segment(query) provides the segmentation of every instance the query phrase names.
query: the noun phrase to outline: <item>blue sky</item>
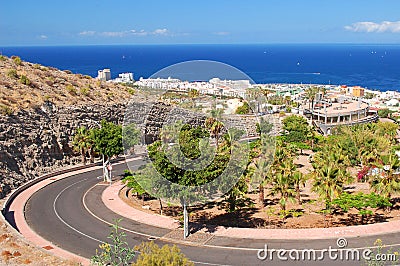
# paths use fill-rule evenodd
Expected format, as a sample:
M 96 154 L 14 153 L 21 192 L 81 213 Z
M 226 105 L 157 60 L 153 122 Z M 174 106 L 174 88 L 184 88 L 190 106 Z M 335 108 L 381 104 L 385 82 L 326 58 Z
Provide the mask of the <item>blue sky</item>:
M 72 0 L 68 1 L 46 0 L 16 0 L 12 1 L 2 1 L 0 21 L 0 46 L 31 45 L 75 45 L 98 44 L 139 44 L 234 43 L 400 43 L 400 0 L 248 0 L 204 0 L 198 1 L 158 0 L 139 1 L 131 0 Z

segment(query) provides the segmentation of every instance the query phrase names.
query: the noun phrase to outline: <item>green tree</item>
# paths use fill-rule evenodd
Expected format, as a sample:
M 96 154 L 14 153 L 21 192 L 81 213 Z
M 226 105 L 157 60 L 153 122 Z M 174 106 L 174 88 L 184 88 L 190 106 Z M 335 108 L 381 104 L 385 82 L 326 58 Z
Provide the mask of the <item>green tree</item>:
M 249 114 L 250 112 L 250 108 L 249 104 L 245 101 L 242 106 L 240 106 L 236 109 L 235 113 L 241 115 Z
M 266 134 L 270 133 L 273 127 L 273 125 L 267 121 L 263 120 L 265 119 L 261 117 L 259 123 L 256 124 L 256 130 L 257 134 L 261 135 L 262 134 Z
M 245 176 L 242 176 L 236 184 L 230 189 L 228 193 L 225 194 L 226 210 L 230 213 L 235 212 L 238 208 L 243 207 L 245 207 L 249 201 L 249 198 L 246 197 L 247 188 L 248 188 L 247 184 L 245 180 Z
M 283 136 L 286 142 L 292 143 L 297 146 L 297 148 L 301 150 L 301 154 L 303 149 L 306 149 L 310 147 L 305 143 L 308 139 L 309 134 L 311 130 L 306 119 L 304 117 L 296 115 L 292 115 L 283 119 L 282 124 L 283 122 L 283 128 L 285 132 Z
M 154 265 L 161 266 L 194 266 L 194 263 L 189 260 L 180 250 L 176 245 L 171 246 L 165 245 L 160 248 L 158 245 L 153 242 L 145 242 L 140 245 L 134 248 L 139 252 L 139 255 L 136 262 L 131 265 L 134 266 L 156 266 Z
M 294 183 L 296 198 L 296 199 L 300 205 L 302 204 L 301 197 L 301 190 L 300 188 L 305 186 L 308 176 L 298 171 L 295 171 L 293 174 L 292 179 Z
M 314 102 L 316 95 L 318 92 L 318 88 L 314 87 L 310 87 L 306 89 L 305 92 L 306 97 L 308 100 L 309 105 L 309 109 L 313 110 L 314 106 Z
M 381 171 L 374 175 L 370 175 L 369 183 L 373 191 L 390 199 L 393 194 L 400 193 L 400 163 L 399 159 L 397 155 L 393 153 L 381 157 L 381 162 L 378 166 Z
M 272 196 L 276 196 L 278 195 L 280 197 L 279 202 L 282 211 L 285 212 L 286 210 L 286 206 L 288 202 L 289 201 L 293 202 L 295 198 L 295 193 L 292 180 L 291 181 L 290 176 L 289 176 L 283 173 L 278 173 L 273 177 L 275 178 L 270 179 L 270 195 Z
M 74 148 L 74 150 L 80 153 L 82 157 L 82 163 L 85 165 L 87 161 L 86 158 L 86 154 L 91 146 L 92 141 L 90 138 L 89 133 L 86 127 L 78 127 L 73 138 L 72 144 Z
M 128 154 L 133 154 L 134 152 L 134 146 L 138 144 L 139 144 L 140 138 L 140 131 L 141 130 L 137 129 L 136 125 L 132 123 L 133 124 L 129 124 L 122 127 L 122 131 L 123 139 L 122 137 L 123 145 L 123 146 Z
M 126 184 L 127 187 L 131 189 L 131 192 L 136 194 L 136 198 L 137 197 L 141 196 L 142 200 L 142 205 L 144 205 L 144 200 L 147 195 L 148 195 L 146 191 L 137 181 L 137 178 L 139 177 L 135 177 L 129 170 L 125 170 L 124 173 L 124 179 L 121 181 Z
M 389 118 L 392 112 L 392 111 L 386 108 L 384 109 L 382 109 L 378 110 L 378 113 L 379 117 L 384 118 Z
M 270 165 L 268 161 L 263 158 L 260 158 L 255 164 L 254 178 L 253 183 L 258 183 L 259 185 L 258 190 L 259 188 L 259 201 L 262 207 L 263 206 L 264 206 L 265 193 L 264 192 L 265 188 L 264 187 L 264 182 L 266 182 L 267 174 L 268 174 Z
M 122 137 L 122 127 L 111 122 L 107 122 L 104 118 L 101 122 L 101 127 L 99 128 L 93 129 L 93 133 L 95 148 L 97 152 L 104 155 L 107 159 L 119 154 L 123 152 Z
M 221 132 L 224 127 L 223 123 L 213 117 L 210 117 L 205 120 L 205 127 L 210 130 L 211 136 L 213 136 L 215 138 L 216 142 L 216 146 L 218 147 L 220 134 Z
M 319 194 L 321 198 L 325 199 L 325 209 L 330 211 L 333 199 L 339 195 L 343 190 L 343 186 L 347 177 L 348 173 L 334 164 L 326 164 L 317 168 L 312 172 L 313 180 L 312 191 L 313 191 Z

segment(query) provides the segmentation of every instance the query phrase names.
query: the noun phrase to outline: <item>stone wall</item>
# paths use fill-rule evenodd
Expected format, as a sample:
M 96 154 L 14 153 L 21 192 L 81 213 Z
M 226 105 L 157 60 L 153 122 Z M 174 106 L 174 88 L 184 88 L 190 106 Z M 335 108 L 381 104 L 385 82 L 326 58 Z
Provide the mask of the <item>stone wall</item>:
M 21 111 L 10 116 L 4 116 L 0 115 L 0 198 L 5 196 L 10 190 L 17 187 L 31 179 L 54 170 L 58 168 L 75 164 L 79 162 L 79 156 L 74 153 L 70 144 L 74 131 L 77 127 L 82 126 L 93 127 L 97 125 L 93 121 L 100 121 L 103 117 L 110 121 L 121 123 L 123 119 L 123 112 L 125 107 L 123 104 L 107 105 L 72 106 L 70 107 L 56 107 L 51 104 L 47 104 L 35 110 Z
M 128 106 L 124 104 L 57 107 L 49 103 L 35 110 L 21 111 L 10 116 L 0 116 L 0 198 L 5 196 L 9 191 L 32 179 L 46 173 L 53 171 L 58 168 L 76 164 L 80 162 L 80 156 L 72 151 L 71 140 L 76 128 L 82 126 L 92 128 L 97 126 L 94 121 L 99 122 L 103 119 L 121 124 L 123 122 L 127 123 L 132 122 L 140 126 L 145 136 L 145 143 L 151 143 L 156 140 L 164 123 L 169 124 L 179 120 L 198 126 L 203 125 L 206 118 L 205 114 L 197 113 L 162 103 L 155 104 L 150 102 L 138 101 Z M 230 117 L 226 122 L 231 126 L 246 129 L 249 135 L 255 135 L 255 122 L 254 117 Z

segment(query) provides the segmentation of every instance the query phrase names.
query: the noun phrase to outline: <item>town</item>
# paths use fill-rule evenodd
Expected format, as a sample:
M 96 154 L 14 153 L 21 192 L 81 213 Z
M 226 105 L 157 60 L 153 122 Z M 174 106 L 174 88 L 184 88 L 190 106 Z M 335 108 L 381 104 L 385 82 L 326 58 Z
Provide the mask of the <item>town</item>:
M 364 88 L 357 86 L 309 84 L 254 84 L 249 80 L 223 80 L 217 77 L 213 78 L 208 81 L 186 81 L 171 77 L 165 78 L 140 78 L 136 82 L 133 78 L 133 73 L 121 73 L 117 79 L 111 79 L 111 73 L 110 69 L 99 70 L 97 79 L 109 82 L 129 84 L 137 88 L 148 89 L 156 89 L 176 93 L 175 96 L 170 94 L 163 99 L 169 103 L 182 104 L 190 102 L 203 111 L 208 112 L 213 108 L 222 109 L 224 114 L 235 114 L 239 108 L 246 104 L 246 100 L 250 105 L 248 113 L 260 115 L 283 113 L 289 113 L 302 115 L 308 118 L 309 123 L 313 126 L 323 135 L 330 135 L 332 128 L 341 125 L 352 125 L 373 122 L 386 118 L 396 122 L 400 117 L 399 107 L 400 95 L 399 91 L 381 91 Z M 177 94 L 212 96 L 220 100 L 214 107 L 208 100 L 202 101 L 200 97 L 194 101 L 193 97 L 176 97 Z

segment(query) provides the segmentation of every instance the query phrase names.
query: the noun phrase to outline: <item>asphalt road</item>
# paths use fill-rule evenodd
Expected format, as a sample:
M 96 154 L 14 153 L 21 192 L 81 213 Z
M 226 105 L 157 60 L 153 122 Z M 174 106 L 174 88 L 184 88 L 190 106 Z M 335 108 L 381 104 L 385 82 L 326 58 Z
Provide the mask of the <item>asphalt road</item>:
M 130 246 L 138 245 L 144 241 L 149 241 L 149 237 L 153 236 L 157 238 L 155 242 L 161 245 L 168 243 L 160 240 L 159 238 L 170 232 L 170 230 L 138 223 L 122 217 L 107 209 L 101 200 L 101 193 L 107 187 L 99 183 L 97 177 L 101 175 L 101 169 L 92 172 L 76 175 L 55 182 L 36 192 L 28 201 L 25 210 L 25 217 L 30 227 L 41 236 L 59 247 L 79 255 L 89 258 L 94 255 L 101 241 L 108 241 L 107 237 L 110 231 L 110 224 L 114 223 L 115 219 L 122 219 L 120 226 L 125 230 Z M 290 259 L 286 261 L 279 260 L 276 253 L 273 260 L 260 260 L 257 256 L 258 250 L 263 249 L 267 243 L 269 249 L 294 249 L 298 250 L 309 249 L 323 250 L 330 247 L 337 248 L 336 239 L 306 240 L 268 240 L 238 239 L 222 237 L 214 237 L 204 245 L 198 246 L 177 244 L 183 253 L 198 265 L 322 265 L 365 265 L 365 261 L 343 260 L 331 260 L 326 252 L 323 261 L 297 261 Z M 381 239 L 393 251 L 400 251 L 400 233 L 375 236 L 352 238 L 348 238 L 348 248 L 363 248 L 372 246 L 377 238 Z M 113 167 L 113 174 L 122 174 L 123 170 L 127 168 L 126 163 Z M 138 167 L 142 161 L 136 161 Z M 397 264 L 390 261 L 389 265 Z M 283 255 L 289 258 L 289 253 Z

